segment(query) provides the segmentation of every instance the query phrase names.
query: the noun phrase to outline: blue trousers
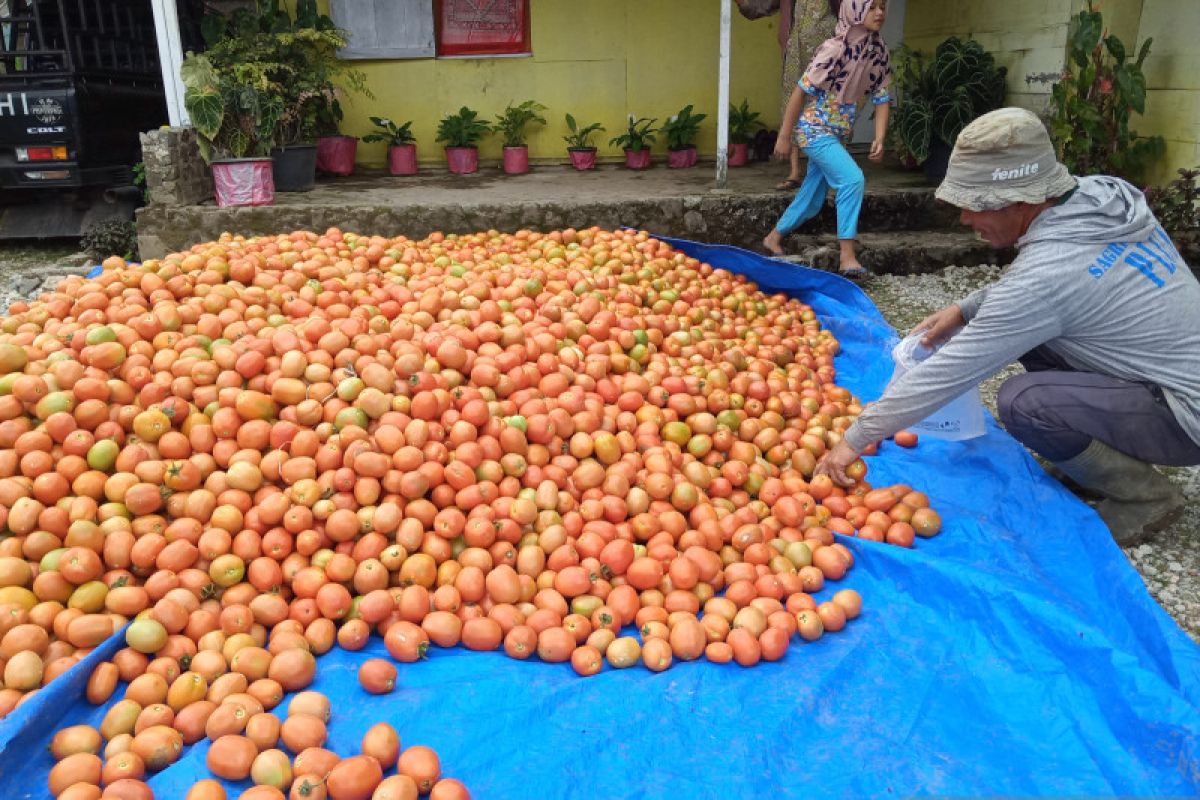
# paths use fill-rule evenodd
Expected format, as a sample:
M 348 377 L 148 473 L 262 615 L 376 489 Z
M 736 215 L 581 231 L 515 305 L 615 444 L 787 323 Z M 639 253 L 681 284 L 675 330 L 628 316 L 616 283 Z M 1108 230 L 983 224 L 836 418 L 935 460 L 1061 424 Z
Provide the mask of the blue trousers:
M 832 136 L 819 138 L 804 150 L 808 160 L 806 176 L 795 197 L 774 227 L 782 234 L 787 234 L 818 214 L 823 206 L 828 187 L 836 191 L 837 233 L 839 239 L 855 239 L 864 191 L 865 181 L 862 171 L 838 139 Z
M 1099 374 L 1079 371 L 1047 348 L 1039 347 L 1018 359 L 1027 371 L 1008 379 L 1000 388 L 997 399 L 998 413 L 1008 432 L 1026 446 L 1053 462 L 1061 462 L 1078 456 L 1096 439 L 1130 456 L 1149 463 L 1176 466 L 1200 464 L 1200 445 L 1194 442 L 1178 422 L 1158 387 Z

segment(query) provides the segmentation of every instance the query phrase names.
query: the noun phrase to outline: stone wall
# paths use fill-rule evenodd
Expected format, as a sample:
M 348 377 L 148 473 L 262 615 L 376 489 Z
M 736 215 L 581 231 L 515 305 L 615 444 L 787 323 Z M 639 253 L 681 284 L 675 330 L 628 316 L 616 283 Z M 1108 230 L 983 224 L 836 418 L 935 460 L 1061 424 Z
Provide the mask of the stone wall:
M 138 238 L 139 250 L 143 257 L 161 256 L 172 249 L 172 245 L 164 240 L 159 229 L 142 221 L 146 210 L 155 209 L 162 211 L 192 206 L 213 197 L 214 188 L 210 169 L 201 158 L 194 128 L 164 127 L 140 134 L 147 189 L 150 195 L 150 204 L 138 212 Z
M 153 204 L 172 206 L 194 205 L 213 196 L 213 184 L 209 167 L 201 158 L 194 128 L 163 127 L 141 134 L 141 139 L 147 184 Z

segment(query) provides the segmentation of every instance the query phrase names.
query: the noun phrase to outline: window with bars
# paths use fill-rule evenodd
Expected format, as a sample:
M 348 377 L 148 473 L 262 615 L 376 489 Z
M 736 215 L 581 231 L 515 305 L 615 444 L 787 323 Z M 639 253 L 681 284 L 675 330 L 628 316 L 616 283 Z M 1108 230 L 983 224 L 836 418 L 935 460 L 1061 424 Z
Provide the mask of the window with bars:
M 8 74 L 61 74 L 71 72 L 84 74 L 158 77 L 159 71 L 154 23 L 148 0 L 0 0 L 0 72 Z

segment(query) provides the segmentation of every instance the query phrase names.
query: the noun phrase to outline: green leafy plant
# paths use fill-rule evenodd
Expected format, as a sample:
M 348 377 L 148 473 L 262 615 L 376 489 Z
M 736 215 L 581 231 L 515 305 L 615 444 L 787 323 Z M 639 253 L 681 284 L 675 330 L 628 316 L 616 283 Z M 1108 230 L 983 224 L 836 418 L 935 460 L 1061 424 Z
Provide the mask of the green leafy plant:
M 751 111 L 748 106 L 748 101 L 744 99 L 739 106 L 730 105 L 728 122 L 729 128 L 729 142 L 736 144 L 749 144 L 753 139 L 755 132 L 765 126 L 760 120 L 760 113 Z
M 930 58 L 902 46 L 896 56 L 894 91 L 896 99 L 891 130 L 892 145 L 902 160 L 921 164 L 929 158 L 931 146 L 936 140 L 951 148 L 961 130 L 978 116 L 1001 107 L 1004 103 L 1007 68 L 995 65 L 994 57 L 976 41 L 950 37 L 939 44 Z
M 139 161 L 134 164 L 132 169 L 134 185 L 141 191 L 143 203 L 150 204 L 150 191 L 147 184 L 146 173 L 146 169 L 144 161 Z
M 1182 168 L 1178 170 L 1178 177 L 1162 187 L 1148 187 L 1145 192 L 1147 202 L 1166 231 L 1175 239 L 1177 244 L 1193 247 L 1200 246 L 1200 168 L 1199 166 L 1190 169 Z
M 385 142 L 390 146 L 401 146 L 415 143 L 415 138 L 410 129 L 412 121 L 407 121 L 398 126 L 391 119 L 371 116 L 370 120 L 379 130 L 363 136 L 363 141 L 368 143 Z
M 180 74 L 185 90 L 184 105 L 197 132 L 202 157 L 209 163 L 214 157 L 264 157 L 268 155 L 274 141 L 278 124 L 285 112 L 283 88 L 273 77 L 278 71 L 275 66 L 257 62 L 232 63 L 220 68 L 215 66 L 209 55 L 188 53 L 181 65 Z
M 707 114 L 693 114 L 693 106 L 689 104 L 683 108 L 676 114 L 669 117 L 660 130 L 666 137 L 669 150 L 683 150 L 694 146 L 694 141 L 699 132 L 700 122 L 706 118 Z
M 1061 78 L 1052 88 L 1048 117 L 1048 124 L 1059 158 L 1076 175 L 1109 174 L 1135 181 L 1141 176 L 1149 162 L 1163 153 L 1165 146 L 1161 137 L 1144 137 L 1129 128 L 1132 114 L 1144 114 L 1147 92 L 1142 66 L 1150 51 L 1152 38 L 1146 38 L 1133 61 L 1123 41 L 1105 30 L 1101 12 L 1096 10 L 1091 0 L 1087 0 L 1086 7 L 1072 18 L 1068 32 L 1068 65 Z
M 256 87 L 258 91 L 280 94 L 284 109 L 276 123 L 274 145 L 280 146 L 313 141 L 317 136 L 336 134 L 342 115 L 339 99 L 353 92 L 371 96 L 365 82 L 365 74 L 337 58 L 337 51 L 349 42 L 349 33 L 336 27 L 329 17 L 318 13 L 315 0 L 296 0 L 294 17 L 278 0 L 257 0 L 252 7 L 239 8 L 228 16 L 213 12 L 203 18 L 201 28 L 209 47 L 205 54 L 217 71 L 229 70 L 238 65 L 255 65 L 267 81 Z
M 637 151 L 649 148 L 655 141 L 657 129 L 653 127 L 656 118 L 649 119 L 645 118 L 635 118 L 633 114 L 629 114 L 627 120 L 627 131 L 611 139 L 609 144 L 625 149 Z
M 546 125 L 546 121 L 539 112 L 545 111 L 546 107 L 532 100 L 528 100 L 515 106 L 510 103 L 498 117 L 493 129 L 502 135 L 505 147 L 517 147 L 526 145 L 526 126 L 533 124 Z
M 463 105 L 457 113 L 448 115 L 440 120 L 437 131 L 436 141 L 445 143 L 446 147 L 474 147 L 492 128 L 487 122 L 479 118 L 477 112 Z
M 138 261 L 137 227 L 134 221 L 122 219 L 109 219 L 90 225 L 84 230 L 80 240 L 80 246 L 94 261 L 99 262 L 113 255 L 118 255 L 129 261 Z
M 562 137 L 570 149 L 596 149 L 591 142 L 592 137 L 598 132 L 606 130 L 600 123 L 593 123 L 580 128 L 572 114 L 566 113 L 565 118 L 570 135 Z

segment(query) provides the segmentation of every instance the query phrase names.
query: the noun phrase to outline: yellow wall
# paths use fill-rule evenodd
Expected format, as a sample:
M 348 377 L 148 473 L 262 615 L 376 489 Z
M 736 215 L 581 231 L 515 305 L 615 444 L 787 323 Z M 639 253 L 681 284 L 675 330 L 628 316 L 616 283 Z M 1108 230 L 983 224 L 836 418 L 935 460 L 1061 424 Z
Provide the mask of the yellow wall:
M 929 53 L 944 39 L 952 35 L 971 36 L 996 57 L 998 63 L 1008 67 L 1009 102 L 1039 112 L 1043 110 L 1051 84 L 1028 79 L 1060 74 L 1065 62 L 1065 46 L 1068 22 L 1075 5 L 1071 0 L 908 0 L 905 20 L 904 43 L 911 47 Z
M 412 121 L 422 162 L 445 163 L 440 144 L 435 141 L 437 120 L 467 104 L 491 121 L 508 103 L 534 99 L 546 106 L 547 126 L 530 129 L 530 157 L 566 162 L 564 113 L 571 112 L 580 123 L 601 122 L 607 130 L 596 137 L 601 156 L 620 154 L 607 141 L 624 128 L 627 113 L 663 120 L 688 103 L 709 116 L 702 124 L 698 145 L 703 155 L 715 153 L 719 20 L 719 2 L 706 0 L 531 0 L 532 57 L 352 61 L 366 73 L 374 101 L 358 95 L 344 103 L 343 132 L 360 136 L 371 129 L 369 115 Z M 730 97 L 735 105 L 745 98 L 773 126 L 778 124 L 780 59 L 777 37 L 778 16 L 749 22 L 733 9 Z M 384 144 L 359 144 L 358 160 L 366 164 L 383 164 Z M 501 138 L 492 134 L 480 147 L 481 158 L 499 159 Z M 666 151 L 661 136 L 653 151 Z
M 1200 52 L 1197 48 L 1197 40 L 1200 36 L 1200 2 L 1196 0 L 1144 0 L 1137 38 L 1139 47 L 1146 38 L 1153 37 L 1150 53 L 1144 65 L 1149 91 L 1145 116 L 1135 121 L 1134 129 L 1143 134 L 1157 134 L 1165 137 L 1167 146 L 1166 158 L 1156 166 L 1149 178 L 1158 184 L 1176 177 L 1176 169 L 1200 165 Z
M 905 44 L 927 52 L 948 35 L 972 36 L 997 57 L 998 62 L 1008 66 L 1009 102 L 1040 113 L 1045 111 L 1051 84 L 1040 79 L 1061 71 L 1065 63 L 1067 30 L 1070 18 L 1084 6 L 1081 0 L 908 0 L 905 24 Z M 1176 169 L 1200 164 L 1200 52 L 1195 45 L 1200 34 L 1200 0 L 1109 0 L 1096 3 L 1103 13 L 1106 27 L 1127 43 L 1136 41 L 1139 48 L 1146 37 L 1153 37 L 1151 52 L 1144 66 L 1150 90 L 1145 115 L 1132 117 L 1131 126 L 1142 135 L 1163 135 L 1167 144 L 1166 157 L 1152 168 L 1147 178 L 1158 184 L 1175 176 Z

